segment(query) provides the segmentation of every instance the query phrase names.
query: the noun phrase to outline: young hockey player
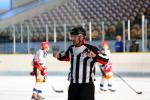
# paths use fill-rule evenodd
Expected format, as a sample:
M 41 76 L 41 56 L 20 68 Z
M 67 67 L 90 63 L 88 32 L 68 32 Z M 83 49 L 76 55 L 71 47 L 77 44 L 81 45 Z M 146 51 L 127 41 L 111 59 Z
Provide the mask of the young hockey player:
M 109 90 L 113 92 L 115 92 L 115 91 L 112 87 L 112 79 L 113 75 L 112 70 L 112 63 L 111 65 L 110 61 L 105 65 L 100 65 L 100 69 L 102 73 L 102 76 L 100 84 L 100 89 L 101 91 L 105 91 Z M 101 52 L 104 54 L 105 54 L 110 58 L 111 51 L 110 53 L 108 41 L 103 41 L 100 48 L 101 48 Z
M 33 93 L 31 99 L 36 100 L 38 100 L 45 99 L 41 96 L 42 92 L 42 87 L 45 81 L 45 77 L 47 74 L 47 67 L 45 67 L 47 55 L 47 53 L 49 49 L 49 44 L 46 42 L 42 42 L 41 45 L 41 49 L 38 50 L 35 54 L 33 60 L 33 72 L 31 72 L 31 75 L 35 75 L 36 83 L 35 81 L 35 86 L 33 88 Z

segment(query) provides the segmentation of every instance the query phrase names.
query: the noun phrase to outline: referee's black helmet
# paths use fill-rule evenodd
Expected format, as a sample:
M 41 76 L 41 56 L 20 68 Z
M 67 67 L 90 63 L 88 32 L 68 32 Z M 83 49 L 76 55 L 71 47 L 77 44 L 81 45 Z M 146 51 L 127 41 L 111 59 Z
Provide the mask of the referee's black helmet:
M 79 35 L 80 37 L 80 35 L 84 37 L 86 36 L 86 32 L 84 28 L 81 26 L 77 26 L 79 27 L 75 27 L 71 30 L 70 34 L 73 35 Z

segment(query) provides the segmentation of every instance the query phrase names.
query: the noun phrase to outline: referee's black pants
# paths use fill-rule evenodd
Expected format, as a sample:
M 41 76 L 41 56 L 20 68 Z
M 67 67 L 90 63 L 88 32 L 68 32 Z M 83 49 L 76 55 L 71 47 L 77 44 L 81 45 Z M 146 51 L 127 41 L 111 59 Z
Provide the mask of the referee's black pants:
M 80 84 L 76 83 L 72 83 L 69 85 L 68 96 L 68 100 L 95 100 L 95 87 L 93 82 L 89 83 L 84 83 Z

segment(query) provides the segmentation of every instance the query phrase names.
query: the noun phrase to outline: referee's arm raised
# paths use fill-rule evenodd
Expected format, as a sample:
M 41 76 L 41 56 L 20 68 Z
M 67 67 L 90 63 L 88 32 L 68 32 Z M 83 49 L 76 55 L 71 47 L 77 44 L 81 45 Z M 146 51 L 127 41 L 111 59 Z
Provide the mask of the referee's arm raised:
M 92 57 L 95 61 L 100 63 L 104 65 L 106 65 L 108 63 L 109 59 L 107 56 L 107 55 L 99 53 L 100 52 L 96 53 L 92 52 L 94 51 L 89 51 L 87 54 L 88 57 Z
M 71 48 L 68 48 L 68 50 L 65 52 L 61 53 L 57 52 L 58 53 L 53 54 L 53 58 L 54 57 L 61 61 L 70 61 L 69 54 L 69 50 Z
M 86 55 L 89 57 L 93 58 L 95 61 L 100 63 L 101 64 L 106 65 L 108 63 L 109 59 L 109 57 L 105 54 L 99 51 L 100 50 L 96 47 L 91 45 L 86 45 L 87 49 L 88 50 L 85 50 L 89 52 L 86 52 Z

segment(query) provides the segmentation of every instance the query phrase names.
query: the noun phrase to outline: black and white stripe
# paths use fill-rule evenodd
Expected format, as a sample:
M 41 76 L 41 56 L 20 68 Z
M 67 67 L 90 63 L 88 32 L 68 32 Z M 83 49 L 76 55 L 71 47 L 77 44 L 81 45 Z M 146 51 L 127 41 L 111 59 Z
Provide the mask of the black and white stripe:
M 74 45 L 71 45 L 65 53 L 61 54 L 60 55 L 59 60 L 64 61 L 70 61 L 71 63 L 70 71 L 68 76 L 68 80 L 69 79 L 71 83 L 87 83 L 92 82 L 96 79 L 94 79 L 95 73 L 95 62 L 98 62 L 102 64 L 106 64 L 108 61 L 108 60 L 107 56 L 104 55 L 100 53 L 100 50 L 99 52 L 98 48 L 88 44 L 85 44 L 79 47 L 75 47 Z M 96 57 L 92 58 L 88 57 L 85 53 L 91 51 L 93 51 L 96 55 Z
M 87 57 L 84 52 L 85 51 L 87 47 L 83 45 L 84 46 L 78 47 L 72 47 L 70 51 L 71 59 L 71 66 L 69 75 L 69 79 L 71 82 L 72 83 L 86 83 L 93 82 L 94 80 L 95 69 L 94 65 L 95 61 L 91 58 Z

